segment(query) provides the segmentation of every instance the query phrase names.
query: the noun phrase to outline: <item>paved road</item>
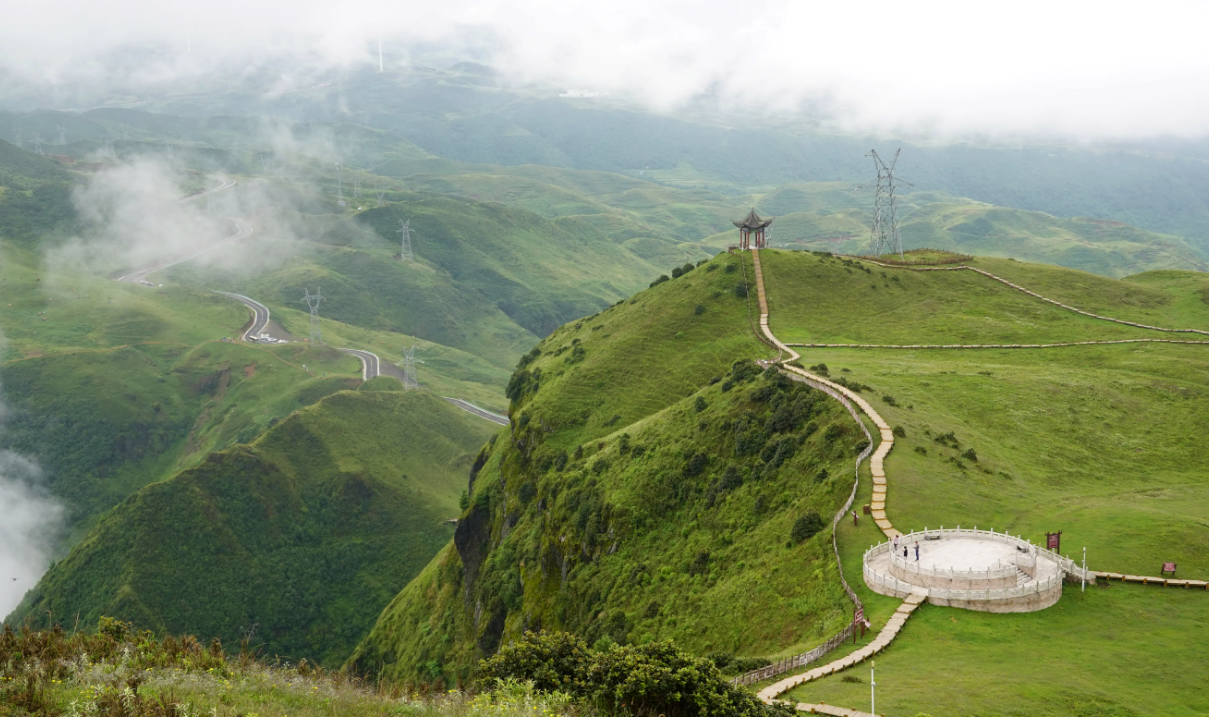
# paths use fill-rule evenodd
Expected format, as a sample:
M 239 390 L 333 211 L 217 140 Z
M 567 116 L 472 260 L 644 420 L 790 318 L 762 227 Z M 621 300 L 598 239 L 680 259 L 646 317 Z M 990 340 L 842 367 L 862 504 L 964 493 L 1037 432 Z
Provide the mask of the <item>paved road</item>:
M 220 185 L 188 196 L 180 200 L 179 203 L 187 203 L 206 196 L 215 193 L 231 188 L 236 184 L 235 180 L 223 178 Z
M 339 350 L 357 357 L 361 362 L 363 366 L 363 380 L 367 381 L 380 375 L 380 361 L 377 355 L 369 351 L 347 348 L 341 348 Z
M 214 292 L 234 298 L 253 310 L 253 321 L 249 328 L 240 336 L 240 340 L 247 342 L 264 332 L 270 319 L 270 311 L 266 306 L 246 296 L 229 292 L 213 290 Z
M 236 227 L 235 233 L 223 240 L 183 256 L 145 268 L 136 271 L 118 278 L 119 282 L 142 284 L 150 284 L 147 278 L 150 274 L 188 260 L 232 242 L 245 238 L 253 232 L 252 228 L 240 219 L 231 218 Z M 223 179 L 220 185 L 181 199 L 179 203 L 187 203 L 198 199 L 231 188 L 237 183 L 230 179 Z
M 474 405 L 464 400 L 450 397 L 443 397 L 448 401 L 460 408 L 487 420 L 494 422 L 501 425 L 509 425 L 510 421 L 508 417 L 485 410 Z
M 147 280 L 147 276 L 153 273 L 191 259 L 235 241 L 242 239 L 250 235 L 253 231 L 251 227 L 241 220 L 232 218 L 236 226 L 235 233 L 223 240 L 175 259 L 136 271 L 118 278 L 117 281 L 122 282 L 141 284 L 151 284 Z

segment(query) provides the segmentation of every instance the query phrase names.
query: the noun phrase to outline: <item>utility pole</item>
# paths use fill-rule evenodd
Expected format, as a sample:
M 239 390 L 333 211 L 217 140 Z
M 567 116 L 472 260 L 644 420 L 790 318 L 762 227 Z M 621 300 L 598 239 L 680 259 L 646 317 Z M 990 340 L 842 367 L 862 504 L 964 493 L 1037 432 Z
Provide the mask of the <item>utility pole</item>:
M 414 262 L 414 255 L 412 249 L 411 239 L 410 218 L 404 222 L 400 219 L 400 227 L 398 231 L 401 236 L 401 251 L 400 256 L 401 262 L 408 263 Z
M 302 301 L 307 304 L 310 312 L 310 342 L 312 346 L 316 346 L 322 343 L 318 313 L 320 302 L 325 298 L 321 296 L 319 288 L 314 295 L 309 294 L 309 289 L 304 288 L 304 297 Z
M 1083 557 L 1082 566 L 1083 570 L 1081 582 L 1081 592 L 1085 592 L 1086 580 L 1086 547 L 1083 547 Z
M 877 172 L 877 178 L 870 183 L 876 185 L 871 236 L 872 252 L 875 257 L 879 257 L 883 254 L 898 253 L 901 259 L 905 261 L 897 221 L 897 203 L 895 190 L 898 185 L 910 187 L 914 185 L 896 177 L 893 172 L 902 149 L 898 149 L 888 164 L 873 149 L 865 156 L 873 158 Z M 866 184 L 856 189 L 870 186 Z
M 416 373 L 416 363 L 424 363 L 415 358 L 416 345 L 414 345 L 404 352 L 403 359 L 399 365 L 404 369 L 404 377 L 403 382 L 405 391 L 414 390 L 418 390 L 418 383 Z

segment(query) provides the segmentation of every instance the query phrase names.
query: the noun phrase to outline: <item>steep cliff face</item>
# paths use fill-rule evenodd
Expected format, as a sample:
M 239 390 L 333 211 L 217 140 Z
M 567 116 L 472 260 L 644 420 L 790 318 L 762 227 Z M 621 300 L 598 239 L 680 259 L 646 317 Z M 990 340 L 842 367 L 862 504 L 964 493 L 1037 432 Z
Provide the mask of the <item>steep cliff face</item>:
M 558 330 L 520 362 L 509 386 L 514 425 L 497 438 L 474 481 L 471 503 L 461 517 L 452 544 L 389 605 L 350 661 L 359 670 L 395 679 L 452 681 L 470 677 L 478 660 L 526 631 L 545 628 L 574 631 L 593 643 L 638 642 L 671 637 L 692 650 L 759 654 L 814 640 L 848 618 L 826 531 L 792 541 L 793 524 L 801 519 L 821 528 L 847 496 L 862 434 L 848 413 L 820 393 L 753 363 L 768 350 L 751 338 L 740 258 L 725 255 L 602 313 Z

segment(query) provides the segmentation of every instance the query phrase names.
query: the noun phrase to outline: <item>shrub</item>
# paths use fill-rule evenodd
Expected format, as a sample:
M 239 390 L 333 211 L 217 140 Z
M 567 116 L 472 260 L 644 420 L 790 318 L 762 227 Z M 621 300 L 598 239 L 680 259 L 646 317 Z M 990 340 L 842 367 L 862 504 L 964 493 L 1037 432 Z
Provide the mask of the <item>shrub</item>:
M 700 315 L 705 313 L 705 307 L 701 304 L 697 304 L 694 309 L 694 315 Z
M 697 396 L 695 400 L 694 405 L 695 410 L 699 413 L 705 410 L 709 406 L 705 400 L 702 396 Z
M 829 376 L 829 370 L 825 363 L 820 363 L 816 365 L 811 366 L 809 370 L 823 376 Z
M 914 451 L 922 455 L 927 455 L 927 449 L 923 446 L 915 446 Z
M 892 432 L 894 436 L 901 438 L 906 438 L 906 433 L 905 428 L 899 425 L 893 428 Z
M 704 471 L 708 464 L 708 455 L 699 452 L 692 455 L 686 462 L 683 468 L 683 474 L 687 477 L 693 477 L 701 475 Z
M 978 458 L 973 448 L 972 447 L 967 450 L 961 454 L 963 458 L 965 458 L 973 462 L 978 462 Z
M 724 273 L 734 273 L 738 270 L 737 264 L 733 263 L 728 263 L 724 269 Z
M 897 407 L 899 405 L 894 397 L 890 395 L 884 395 L 882 398 L 885 403 L 891 406 Z
M 812 510 L 797 519 L 792 527 L 790 539 L 795 543 L 800 543 L 814 536 L 824 528 L 824 521 L 817 511 Z
M 660 276 L 652 282 L 649 286 L 649 288 L 653 288 L 657 285 L 670 280 L 666 274 Z
M 673 279 L 678 278 L 685 273 L 682 267 L 675 267 L 671 272 L 671 276 Z
M 710 558 L 710 553 L 706 550 L 699 552 L 689 565 L 687 570 L 688 574 L 693 575 L 706 574 L 708 570 Z
M 460 496 L 459 501 L 459 508 L 464 512 L 469 508 L 470 504 L 470 499 L 469 494 L 467 490 L 463 490 Z
M 566 451 L 562 449 L 554 460 L 554 467 L 556 471 L 560 472 L 564 470 L 567 464 L 569 457 Z
M 742 299 L 748 297 L 748 288 L 746 283 L 742 283 L 734 285 L 733 292 L 736 297 Z
M 734 465 L 729 465 L 724 472 L 719 484 L 719 488 L 724 491 L 728 491 L 736 489 L 742 485 L 743 481 L 742 475 L 738 467 Z

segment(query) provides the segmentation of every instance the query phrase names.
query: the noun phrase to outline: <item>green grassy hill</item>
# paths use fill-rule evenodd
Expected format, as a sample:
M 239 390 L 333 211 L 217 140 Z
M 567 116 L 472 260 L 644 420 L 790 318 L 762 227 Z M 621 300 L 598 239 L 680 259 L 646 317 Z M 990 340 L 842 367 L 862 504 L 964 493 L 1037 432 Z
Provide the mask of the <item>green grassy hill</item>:
M 850 492 L 852 463 L 864 438 L 848 413 L 818 392 L 786 380 L 767 377 L 750 359 L 767 353 L 750 335 L 747 300 L 734 290 L 745 285 L 737 257 L 724 256 L 554 333 L 523 359 L 510 382 L 514 435 L 480 456 L 471 507 L 461 516 L 453 544 L 389 606 L 351 660 L 356 669 L 397 680 L 455 679 L 471 675 L 476 659 L 527 629 L 571 629 L 593 641 L 640 642 L 669 638 L 701 652 L 765 653 L 787 644 L 806 646 L 835 630 L 847 617 L 826 530 L 821 530 Z M 796 520 L 813 515 L 816 521 L 806 535 L 790 539 Z
M 848 613 L 823 536 L 786 548 L 790 525 L 806 509 L 828 517 L 851 486 L 844 449 L 830 448 L 812 432 L 775 471 L 777 433 L 751 458 L 737 455 L 753 426 L 768 427 L 779 410 L 776 383 L 760 376 L 742 384 L 729 377 L 727 363 L 767 352 L 753 341 L 746 303 L 734 297 L 742 272 L 725 272 L 738 258 L 724 257 L 553 334 L 522 362 L 509 386 L 519 426 L 538 426 L 487 454 L 453 543 L 391 603 L 349 663 L 368 673 L 419 680 L 465 675 L 477 657 L 529 627 L 571 629 L 593 640 L 642 640 L 671 637 L 698 652 L 774 658 L 814 647 L 839 628 Z M 1040 541 L 1047 530 L 1063 530 L 1063 551 L 1075 556 L 1086 544 L 1091 568 L 1155 575 L 1161 561 L 1177 561 L 1184 576 L 1209 576 L 1205 432 L 1209 425 L 1209 347 L 1142 344 L 1027 350 L 905 350 L 803 349 L 803 365 L 826 364 L 831 375 L 856 385 L 903 434 L 887 462 L 890 518 L 901 530 L 946 525 L 993 527 Z M 1202 592 L 1116 585 L 1067 589 L 1059 605 L 1039 613 L 991 615 L 925 605 L 878 660 L 879 708 L 895 714 L 1193 714 L 1203 700 L 1203 680 L 1177 666 L 1195 663 L 1206 602 Z M 1197 335 L 1147 332 L 1061 310 L 970 272 L 897 272 L 802 252 L 763 253 L 774 332 L 788 339 L 891 343 L 1026 342 L 1132 337 L 1199 339 Z M 1057 300 L 1126 320 L 1209 330 L 1209 279 L 1195 272 L 1151 272 L 1122 281 L 1056 267 L 980 258 L 971 263 Z M 863 588 L 859 555 L 880 537 L 870 521 L 841 523 L 839 537 L 845 572 L 879 629 L 899 603 Z M 793 698 L 862 708 L 869 695 L 862 668 L 795 690 Z M 817 426 L 852 422 L 827 400 Z M 857 503 L 870 501 L 866 469 Z
M 428 562 L 453 531 L 444 521 L 456 515 L 458 499 L 475 452 L 494 430 L 491 424 L 458 409 L 428 393 L 395 391 L 340 392 L 291 415 L 256 441 L 208 456 L 201 464 L 166 481 L 145 487 L 103 518 L 89 536 L 51 570 L 8 620 L 42 622 L 51 616 L 78 615 L 83 626 L 93 625 L 102 615 L 117 617 L 147 628 L 219 637 L 230 645 L 248 635 L 268 653 L 336 664 L 344 659 L 389 599 Z

